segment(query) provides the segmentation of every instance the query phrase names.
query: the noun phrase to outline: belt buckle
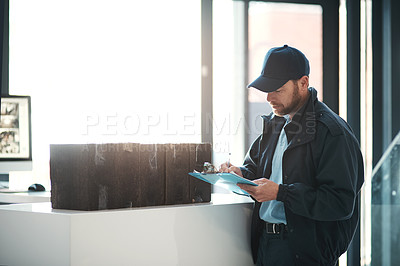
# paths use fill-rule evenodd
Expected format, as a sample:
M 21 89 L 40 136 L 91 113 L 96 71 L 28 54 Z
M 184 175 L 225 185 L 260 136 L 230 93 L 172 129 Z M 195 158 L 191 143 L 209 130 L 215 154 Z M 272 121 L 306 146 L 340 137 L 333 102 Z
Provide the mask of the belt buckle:
M 272 224 L 272 228 L 273 234 L 276 234 L 280 232 L 280 229 L 279 231 L 275 230 L 278 228 L 276 227 L 281 228 L 277 226 L 279 225 L 278 224 L 274 224 L 276 223 Z
M 266 223 L 266 232 L 270 234 L 278 234 L 282 231 L 281 230 L 280 224 L 270 223 Z M 272 227 L 271 230 L 272 231 L 268 230 L 271 228 L 270 227 Z M 270 226 L 267 225 L 272 225 Z

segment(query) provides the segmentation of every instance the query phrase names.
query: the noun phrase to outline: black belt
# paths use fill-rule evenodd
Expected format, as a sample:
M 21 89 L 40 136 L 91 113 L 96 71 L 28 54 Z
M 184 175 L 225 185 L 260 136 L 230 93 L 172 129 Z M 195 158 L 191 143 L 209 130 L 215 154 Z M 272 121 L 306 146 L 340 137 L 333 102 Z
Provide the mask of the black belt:
M 265 230 L 267 234 L 278 234 L 289 231 L 287 229 L 287 225 L 286 225 L 282 223 L 278 224 L 275 223 L 271 223 L 265 222 Z

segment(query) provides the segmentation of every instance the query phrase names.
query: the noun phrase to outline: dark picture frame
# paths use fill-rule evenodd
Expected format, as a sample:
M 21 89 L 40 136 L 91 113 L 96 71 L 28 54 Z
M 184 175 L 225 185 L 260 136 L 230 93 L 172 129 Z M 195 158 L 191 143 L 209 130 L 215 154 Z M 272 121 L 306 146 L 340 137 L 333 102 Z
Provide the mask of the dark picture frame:
M 1 95 L 0 128 L 0 161 L 9 161 L 32 160 L 31 122 L 31 100 L 30 96 Z

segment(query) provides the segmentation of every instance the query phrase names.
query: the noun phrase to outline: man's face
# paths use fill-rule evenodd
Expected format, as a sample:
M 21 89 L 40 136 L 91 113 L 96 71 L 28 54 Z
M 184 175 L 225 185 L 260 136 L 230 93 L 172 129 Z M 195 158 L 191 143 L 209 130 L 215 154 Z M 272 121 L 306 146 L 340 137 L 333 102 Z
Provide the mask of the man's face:
M 267 100 L 276 115 L 281 116 L 289 114 L 293 115 L 301 106 L 302 100 L 301 96 L 299 93 L 299 88 L 296 82 L 289 80 L 289 81 L 282 86 L 282 87 L 275 91 L 267 94 Z

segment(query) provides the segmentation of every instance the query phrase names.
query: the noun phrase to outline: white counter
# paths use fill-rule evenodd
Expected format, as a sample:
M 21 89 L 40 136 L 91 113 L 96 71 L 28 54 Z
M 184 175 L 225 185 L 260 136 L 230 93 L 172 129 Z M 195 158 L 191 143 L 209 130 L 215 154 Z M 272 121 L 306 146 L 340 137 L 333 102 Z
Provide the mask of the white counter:
M 29 203 L 46 202 L 50 202 L 51 200 L 51 193 L 46 191 L 42 191 L 44 192 L 0 192 L 0 203 L 7 203 L 11 204 L 18 203 Z
M 21 204 L 0 206 L 0 265 L 30 265 L 149 265 L 238 265 L 242 266 L 253 265 L 250 250 L 250 223 L 252 208 L 252 202 L 250 198 L 231 194 L 212 194 L 212 203 L 140 208 L 134 208 L 100 211 L 81 211 L 59 210 L 51 209 L 51 202 L 43 203 Z

